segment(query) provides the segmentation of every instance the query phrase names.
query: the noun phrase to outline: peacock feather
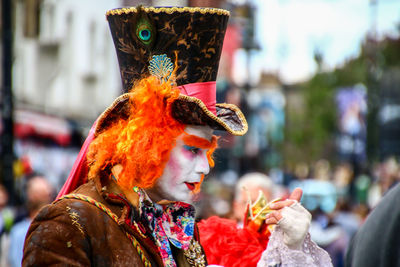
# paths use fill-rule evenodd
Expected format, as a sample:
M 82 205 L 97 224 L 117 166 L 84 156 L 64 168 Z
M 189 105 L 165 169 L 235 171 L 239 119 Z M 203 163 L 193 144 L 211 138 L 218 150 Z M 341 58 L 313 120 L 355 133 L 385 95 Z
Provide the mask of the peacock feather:
M 153 45 L 156 35 L 156 31 L 155 26 L 153 22 L 145 12 L 140 8 L 138 14 L 137 12 L 136 28 L 135 30 L 136 36 L 144 45 L 152 47 L 151 46 Z

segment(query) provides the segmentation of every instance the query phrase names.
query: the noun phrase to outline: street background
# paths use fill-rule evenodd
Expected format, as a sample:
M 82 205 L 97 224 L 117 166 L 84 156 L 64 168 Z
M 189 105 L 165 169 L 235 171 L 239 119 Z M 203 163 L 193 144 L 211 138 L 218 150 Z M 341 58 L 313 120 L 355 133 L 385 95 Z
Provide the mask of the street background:
M 122 90 L 117 60 L 105 15 L 106 11 L 113 8 L 142 4 L 149 6 L 200 6 L 230 9 L 231 16 L 226 34 L 217 82 L 217 102 L 235 103 L 244 112 L 249 124 L 249 131 L 244 137 L 234 137 L 220 131 L 219 149 L 215 154 L 216 165 L 204 183 L 198 206 L 198 219 L 216 215 L 232 219 L 235 184 L 242 175 L 252 172 L 267 174 L 276 186 L 274 196 L 285 197 L 296 187 L 302 187 L 304 192 L 302 204 L 313 213 L 312 239 L 330 253 L 335 266 L 343 266 L 343 259 L 349 241 L 368 214 L 376 205 L 384 194 L 400 180 L 400 2 L 396 0 L 220 0 L 211 1 L 189 0 L 174 1 L 92 0 L 71 1 L 63 0 L 3 0 L 1 17 L 2 53 L 0 128 L 1 137 L 0 216 L 0 266 L 14 266 L 8 257 L 17 224 L 27 217 L 29 212 L 28 182 L 38 176 L 44 177 L 53 198 L 64 183 L 86 136 L 94 121 Z

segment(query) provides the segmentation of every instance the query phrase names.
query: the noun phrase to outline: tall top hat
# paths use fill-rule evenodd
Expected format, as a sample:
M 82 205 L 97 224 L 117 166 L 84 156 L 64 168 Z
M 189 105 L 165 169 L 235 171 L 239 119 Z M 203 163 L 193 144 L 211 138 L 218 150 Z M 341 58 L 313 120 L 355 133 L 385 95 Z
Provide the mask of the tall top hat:
M 107 12 L 107 17 L 117 53 L 120 68 L 124 91 L 128 92 L 138 80 L 152 75 L 164 82 L 168 80 L 176 65 L 174 81 L 181 93 L 172 106 L 172 115 L 178 121 L 185 124 L 198 125 L 208 125 L 214 129 L 225 130 L 235 135 L 242 135 L 246 133 L 248 126 L 242 112 L 235 106 L 231 104 L 216 104 L 216 80 L 218 68 L 229 12 L 223 9 L 176 7 L 164 8 L 144 7 L 130 8 L 115 9 Z M 123 108 L 130 97 L 125 94 L 116 99 L 113 104 L 98 118 L 96 133 L 102 132 L 117 117 L 126 117 L 127 109 Z

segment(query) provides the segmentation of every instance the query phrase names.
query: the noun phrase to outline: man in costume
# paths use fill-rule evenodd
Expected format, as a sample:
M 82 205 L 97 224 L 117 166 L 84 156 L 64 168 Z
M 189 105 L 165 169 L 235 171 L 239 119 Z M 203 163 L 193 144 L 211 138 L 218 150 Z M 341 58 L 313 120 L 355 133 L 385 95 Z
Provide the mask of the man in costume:
M 209 264 L 223 264 L 222 260 L 217 261 L 215 254 L 221 255 L 220 249 L 210 250 L 204 254 L 202 234 L 194 219 L 194 208 L 186 202 L 199 190 L 203 179 L 213 165 L 212 153 L 217 145 L 217 137 L 213 136 L 213 129 L 225 130 L 234 135 L 244 135 L 247 130 L 246 120 L 238 108 L 229 104 L 216 104 L 215 95 L 217 71 L 229 12 L 220 9 L 198 8 L 149 8 L 140 7 L 111 10 L 107 15 L 117 52 L 125 94 L 121 95 L 97 120 L 83 147 L 70 176 L 55 202 L 41 210 L 28 231 L 24 251 L 23 266 L 45 266 L 59 264 L 74 266 L 203 266 Z M 280 241 L 286 249 L 302 255 L 310 261 L 313 257 L 301 247 L 306 243 L 314 246 L 306 237 L 310 218 L 309 213 L 297 202 L 301 196 L 301 190 L 295 190 L 289 200 L 277 202 L 269 214 L 263 214 L 260 229 L 265 229 L 265 225 L 279 223 L 282 237 Z M 246 244 L 256 248 L 255 265 L 261 257 L 261 266 L 270 266 L 283 263 L 279 246 L 271 246 L 272 259 L 261 255 L 268 241 L 268 235 L 257 234 L 257 229 L 245 232 L 233 231 L 235 235 L 248 236 Z M 208 230 L 207 237 L 214 226 L 226 224 L 210 220 L 202 223 L 200 229 Z M 246 265 L 236 253 L 226 266 L 242 266 Z M 226 239 L 221 239 L 222 245 L 231 242 Z M 224 236 L 222 232 L 214 232 L 214 235 Z M 323 262 L 320 257 L 315 262 Z

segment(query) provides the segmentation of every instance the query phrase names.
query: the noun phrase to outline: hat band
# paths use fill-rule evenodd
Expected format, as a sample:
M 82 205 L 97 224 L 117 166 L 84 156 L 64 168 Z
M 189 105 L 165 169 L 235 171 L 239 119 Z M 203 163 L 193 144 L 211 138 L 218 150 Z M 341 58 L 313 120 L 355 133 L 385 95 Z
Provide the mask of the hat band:
M 216 82 L 214 81 L 210 81 L 208 82 L 192 83 L 178 86 L 179 89 L 182 94 L 199 99 L 203 102 L 209 111 L 216 115 Z

